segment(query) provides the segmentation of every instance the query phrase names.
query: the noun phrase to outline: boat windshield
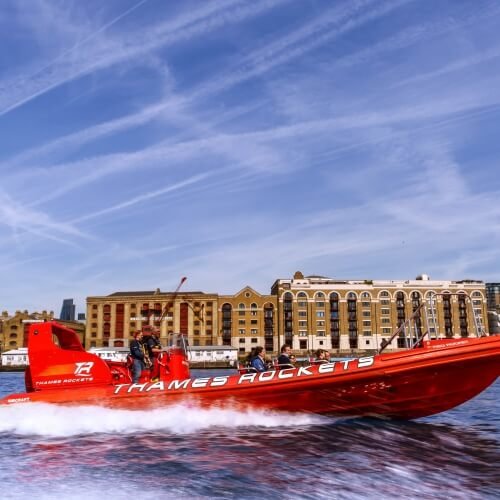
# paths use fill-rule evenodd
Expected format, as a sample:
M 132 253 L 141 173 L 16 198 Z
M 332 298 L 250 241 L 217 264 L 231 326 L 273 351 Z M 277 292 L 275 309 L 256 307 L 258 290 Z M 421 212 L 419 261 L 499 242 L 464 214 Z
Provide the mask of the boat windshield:
M 188 348 L 189 347 L 188 342 L 187 335 L 179 333 L 173 333 L 169 335 L 169 340 L 168 347 L 170 348 L 174 348 L 182 350 L 183 352 L 187 354 Z

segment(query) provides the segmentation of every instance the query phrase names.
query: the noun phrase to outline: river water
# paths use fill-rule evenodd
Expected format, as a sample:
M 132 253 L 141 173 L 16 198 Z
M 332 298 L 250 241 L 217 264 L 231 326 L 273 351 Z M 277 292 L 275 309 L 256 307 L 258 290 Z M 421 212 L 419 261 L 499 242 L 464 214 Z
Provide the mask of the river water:
M 103 409 L 98 407 L 62 407 L 34 404 L 0 408 L 0 498 L 85 499 L 240 498 L 278 499 L 283 498 L 372 499 L 412 498 L 427 499 L 500 499 L 500 379 L 493 386 L 468 403 L 445 413 L 411 422 L 393 422 L 363 419 L 335 419 L 306 414 L 282 415 L 264 412 L 243 413 L 225 410 L 204 410 L 179 406 L 145 412 Z M 0 396 L 23 390 L 23 373 L 0 373 Z

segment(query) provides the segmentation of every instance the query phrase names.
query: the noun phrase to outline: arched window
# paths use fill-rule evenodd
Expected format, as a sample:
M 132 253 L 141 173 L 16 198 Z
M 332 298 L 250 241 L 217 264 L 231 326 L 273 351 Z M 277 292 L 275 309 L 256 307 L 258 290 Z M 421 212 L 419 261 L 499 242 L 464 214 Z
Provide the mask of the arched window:
M 330 331 L 331 343 L 332 349 L 340 349 L 340 317 L 339 298 L 339 294 L 335 292 L 331 292 L 329 296 L 330 314 Z
M 283 310 L 284 332 L 284 337 L 285 343 L 292 345 L 293 337 L 293 295 L 289 292 L 285 292 L 283 295 Z
M 231 345 L 232 327 L 232 306 L 228 303 L 224 303 L 221 308 L 222 314 L 222 339 L 223 345 Z
M 451 295 L 449 291 L 444 291 L 442 297 L 443 312 L 444 322 L 444 326 L 445 334 L 446 338 L 452 338 L 453 336 L 452 308 Z
M 263 308 L 264 314 L 264 337 L 265 349 L 270 351 L 274 350 L 274 305 L 271 303 L 266 303 Z
M 257 316 L 258 312 L 258 310 L 257 312 L 258 307 L 256 303 L 252 303 L 250 307 L 251 309 L 251 313 L 249 313 L 253 316 Z
M 347 295 L 348 324 L 349 340 L 349 345 L 351 349 L 356 349 L 358 346 L 358 336 L 357 313 L 357 295 L 353 292 L 349 292 Z

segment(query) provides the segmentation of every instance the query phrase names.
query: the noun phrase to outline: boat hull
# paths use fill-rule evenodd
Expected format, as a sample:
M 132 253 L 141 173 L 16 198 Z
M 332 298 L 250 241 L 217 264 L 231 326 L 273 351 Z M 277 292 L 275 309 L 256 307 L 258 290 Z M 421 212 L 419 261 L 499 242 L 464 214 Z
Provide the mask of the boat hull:
M 463 339 L 426 342 L 425 346 L 406 351 L 300 368 L 249 374 L 130 384 L 111 384 L 83 387 L 76 389 L 51 389 L 12 395 L 5 398 L 2 403 L 11 404 L 31 402 L 42 402 L 69 405 L 97 405 L 115 408 L 142 410 L 180 404 L 204 407 L 232 408 L 240 410 L 254 409 L 287 412 L 304 412 L 340 416 L 366 416 L 399 419 L 413 419 L 439 413 L 455 407 L 469 400 L 494 383 L 500 373 L 500 337 L 484 337 L 479 339 Z

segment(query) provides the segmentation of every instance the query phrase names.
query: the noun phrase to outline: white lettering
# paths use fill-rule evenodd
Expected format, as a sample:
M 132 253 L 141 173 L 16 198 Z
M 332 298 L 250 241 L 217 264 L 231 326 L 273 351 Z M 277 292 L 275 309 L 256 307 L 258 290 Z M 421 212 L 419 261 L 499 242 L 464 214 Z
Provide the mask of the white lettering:
M 264 372 L 261 372 L 259 376 L 259 381 L 262 382 L 268 381 L 273 379 L 274 377 L 276 372 L 274 371 L 268 371 Z
M 168 389 L 181 389 L 179 388 L 187 389 L 191 380 L 189 379 L 187 379 L 182 381 L 176 380 L 173 381 L 169 384 Z
M 362 368 L 371 366 L 374 362 L 374 358 L 372 357 L 362 357 L 358 359 L 358 368 Z
M 210 386 L 215 387 L 221 386 L 226 384 L 228 380 L 228 377 L 226 376 L 217 376 L 219 377 L 214 377 L 210 385 Z
M 191 385 L 192 388 L 197 388 L 206 387 L 208 383 L 210 380 L 210 378 L 200 378 L 194 380 Z
M 324 363 L 320 364 L 318 371 L 320 373 L 330 373 L 334 371 L 335 363 L 336 362 L 331 362 L 333 363 Z
M 348 370 L 349 368 L 349 363 L 354 360 L 351 359 L 347 359 L 340 362 L 343 364 L 343 368 L 344 370 Z
M 255 373 L 250 373 L 248 374 L 242 374 L 239 379 L 238 384 L 238 385 L 244 382 L 244 381 L 248 381 L 253 383 L 257 374 Z
M 30 401 L 30 399 L 29 397 L 25 397 L 21 398 L 21 397 L 19 398 L 11 398 L 6 401 L 9 403 L 15 403 L 26 402 Z
M 115 389 L 114 393 L 117 394 L 119 391 L 120 393 L 121 388 L 124 387 L 128 386 L 128 384 L 118 384 Z
M 311 368 L 310 366 L 308 367 L 299 367 L 298 371 L 297 372 L 297 376 L 308 375 L 312 375 L 313 373 L 307 370 Z
M 148 392 L 154 389 L 163 390 L 164 390 L 164 383 L 163 381 L 159 381 L 150 385 L 146 390 L 146 392 Z
M 293 377 L 293 373 L 295 370 L 295 368 L 289 368 L 281 370 L 278 373 L 278 378 L 281 379 L 285 379 Z
M 129 387 L 127 392 L 131 393 L 130 392 L 135 389 L 139 389 L 140 393 L 141 392 L 143 391 L 147 384 L 145 383 L 141 384 L 131 384 Z

